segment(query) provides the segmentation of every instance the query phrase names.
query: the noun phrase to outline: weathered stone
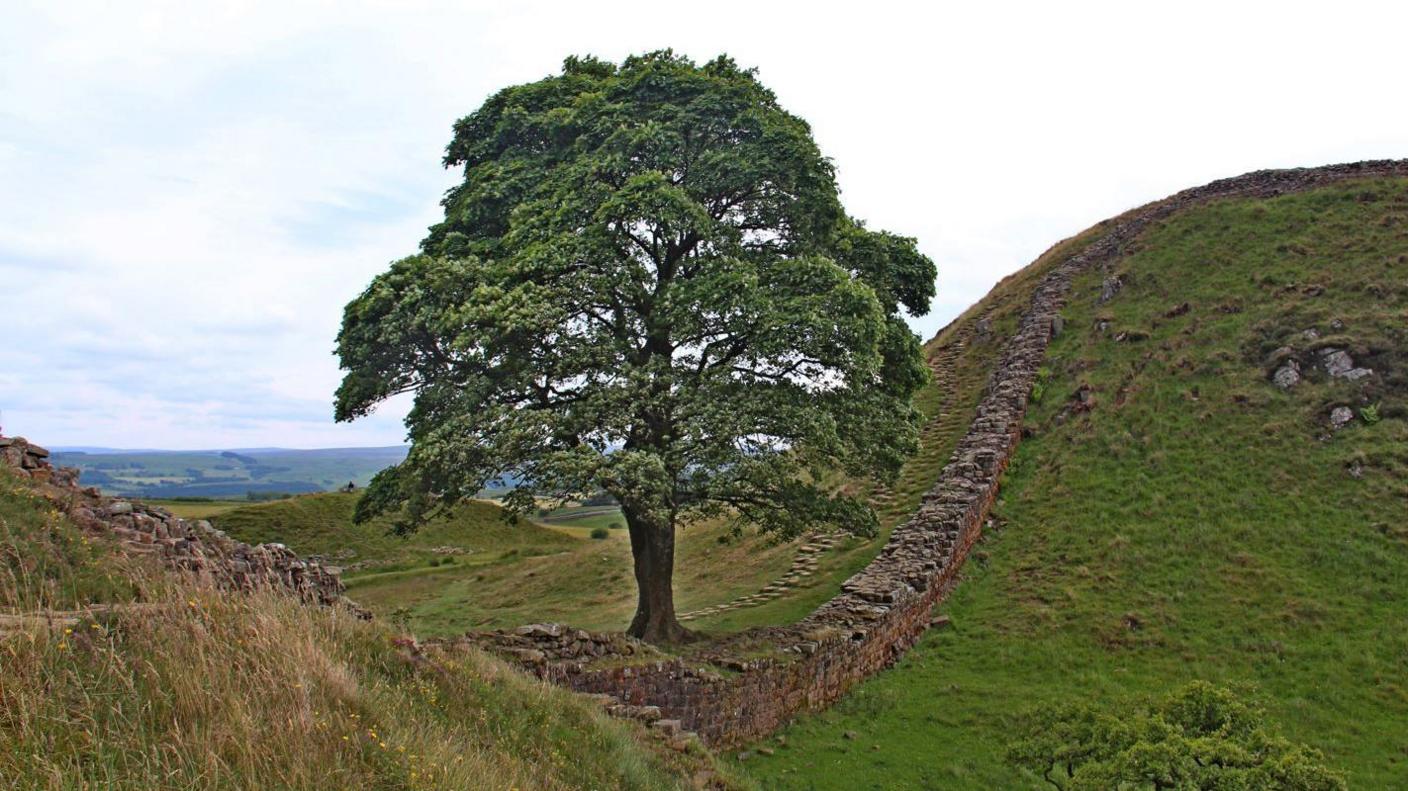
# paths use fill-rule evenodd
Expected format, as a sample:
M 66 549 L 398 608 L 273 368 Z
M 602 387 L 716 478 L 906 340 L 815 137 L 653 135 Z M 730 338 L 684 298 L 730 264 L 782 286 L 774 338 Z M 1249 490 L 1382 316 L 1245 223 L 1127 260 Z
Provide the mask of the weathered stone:
M 556 638 L 562 635 L 564 628 L 562 624 L 552 623 L 538 623 L 521 626 L 515 629 L 515 633 L 525 636 L 535 638 Z
M 1123 280 L 1118 276 L 1112 276 L 1107 278 L 1103 281 L 1099 303 L 1104 304 L 1114 298 L 1123 288 Z
M 1333 377 L 1342 376 L 1354 367 L 1353 359 L 1344 350 L 1328 347 L 1320 351 L 1322 363 L 1327 373 Z
M 1352 410 L 1345 406 L 1334 407 L 1329 417 L 1331 427 L 1337 430 L 1347 426 L 1354 418 L 1354 414 Z
M 1291 389 L 1300 382 L 1301 378 L 1298 364 L 1292 359 L 1276 370 L 1273 376 L 1273 381 L 1276 386 L 1284 390 Z

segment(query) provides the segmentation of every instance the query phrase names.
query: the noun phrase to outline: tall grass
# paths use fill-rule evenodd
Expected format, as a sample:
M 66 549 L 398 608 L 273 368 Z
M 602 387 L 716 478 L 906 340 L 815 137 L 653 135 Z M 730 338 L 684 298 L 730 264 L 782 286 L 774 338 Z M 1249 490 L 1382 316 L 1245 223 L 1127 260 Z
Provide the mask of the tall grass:
M 645 736 L 637 725 L 611 719 L 588 701 L 530 678 L 473 649 L 421 651 L 386 623 L 362 621 L 341 611 L 308 607 L 278 590 L 235 596 L 117 558 L 105 543 L 88 537 L 11 475 L 0 480 L 0 713 L 0 788 L 7 789 L 511 789 L 661 789 L 678 787 L 699 771 L 714 772 L 712 757 L 698 748 L 680 754 Z M 70 610 L 63 620 L 16 618 L 34 611 Z
M 307 607 L 274 592 L 232 597 L 212 591 L 170 585 L 152 595 L 157 607 L 101 613 L 64 628 L 36 629 L 0 639 L 0 787 L 47 789 L 222 789 L 675 788 L 680 769 L 643 746 L 627 725 L 613 721 L 568 694 L 529 679 L 478 652 L 413 655 L 386 626 Z

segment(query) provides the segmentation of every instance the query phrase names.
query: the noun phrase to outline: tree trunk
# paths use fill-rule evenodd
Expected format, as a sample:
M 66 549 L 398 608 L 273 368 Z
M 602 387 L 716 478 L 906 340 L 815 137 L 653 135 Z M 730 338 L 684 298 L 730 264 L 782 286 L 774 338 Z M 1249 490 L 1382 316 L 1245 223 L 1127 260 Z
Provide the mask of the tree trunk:
M 675 615 L 672 585 L 673 577 L 675 528 L 673 523 L 651 518 L 643 509 L 623 506 L 631 540 L 634 562 L 634 572 L 638 590 L 638 607 L 626 634 L 648 642 L 659 644 L 681 643 L 692 639 L 696 636 L 680 624 Z

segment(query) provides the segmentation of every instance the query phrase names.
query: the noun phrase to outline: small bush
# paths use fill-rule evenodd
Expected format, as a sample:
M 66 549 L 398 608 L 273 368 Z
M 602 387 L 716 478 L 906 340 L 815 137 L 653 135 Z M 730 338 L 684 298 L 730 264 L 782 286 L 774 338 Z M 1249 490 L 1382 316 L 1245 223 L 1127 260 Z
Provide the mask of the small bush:
M 590 537 L 593 539 L 606 539 L 609 535 L 609 531 L 607 528 L 599 527 L 595 527 L 590 532 Z
M 615 530 L 622 529 L 624 526 L 622 522 L 618 521 L 612 521 L 609 525 L 609 529 Z
M 1366 424 L 1371 425 L 1378 423 L 1382 418 L 1380 411 L 1380 403 L 1375 404 L 1363 407 L 1359 411 L 1360 416 Z

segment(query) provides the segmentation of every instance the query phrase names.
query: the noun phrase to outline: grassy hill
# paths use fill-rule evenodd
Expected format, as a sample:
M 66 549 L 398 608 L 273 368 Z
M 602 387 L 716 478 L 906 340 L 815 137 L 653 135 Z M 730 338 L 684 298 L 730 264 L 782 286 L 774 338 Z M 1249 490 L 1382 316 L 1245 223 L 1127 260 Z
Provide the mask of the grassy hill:
M 76 609 L 141 600 L 139 607 L 88 610 L 75 624 L 0 631 L 0 787 L 34 789 L 483 789 L 682 788 L 708 776 L 717 788 L 743 787 L 699 748 L 675 753 L 631 723 L 614 720 L 580 698 L 530 679 L 475 651 L 414 653 L 387 622 L 362 622 L 346 614 L 305 606 L 275 593 L 239 597 L 186 587 L 110 554 L 104 543 L 90 539 L 5 472 L 0 471 L 0 615 L 50 608 Z
M 280 542 L 301 554 L 324 556 L 347 568 L 349 577 L 360 573 L 383 572 L 429 566 L 431 561 L 453 560 L 474 564 L 499 560 L 507 553 L 529 555 L 562 552 L 578 543 L 570 536 L 525 519 L 510 520 L 498 505 L 485 501 L 470 502 L 456 509 L 452 516 L 436 519 L 408 536 L 392 535 L 389 520 L 384 518 L 356 525 L 352 518 L 359 493 L 318 493 L 238 508 L 214 515 L 211 523 L 239 539 L 251 543 Z
M 896 668 L 866 683 L 830 712 L 804 719 L 784 732 L 774 755 L 758 755 L 747 766 L 767 788 L 1049 788 L 1005 763 L 1005 748 L 1032 709 L 1077 700 L 1115 707 L 1164 695 L 1191 679 L 1249 686 L 1287 736 L 1322 750 L 1355 788 L 1402 788 L 1408 775 L 1408 354 L 1408 181 L 1350 183 L 1268 199 L 1227 199 L 1185 210 L 1149 229 L 1109 271 L 1087 271 L 1074 287 L 1016 458 L 1006 476 L 993 530 L 965 568 L 965 579 L 944 608 L 956 626 L 929 634 Z M 1022 293 L 1053 259 L 1048 257 L 1004 284 L 945 333 L 956 334 Z M 1338 349 L 1375 374 L 1355 381 L 1329 376 L 1324 362 Z M 1271 379 L 1291 356 L 1301 361 L 1302 382 L 1283 391 Z M 1123 290 L 1101 305 L 1102 282 L 1120 276 Z M 1329 417 L 1336 407 L 1347 407 L 1352 422 L 1333 431 Z M 977 343 L 961 352 L 959 366 L 984 353 Z

